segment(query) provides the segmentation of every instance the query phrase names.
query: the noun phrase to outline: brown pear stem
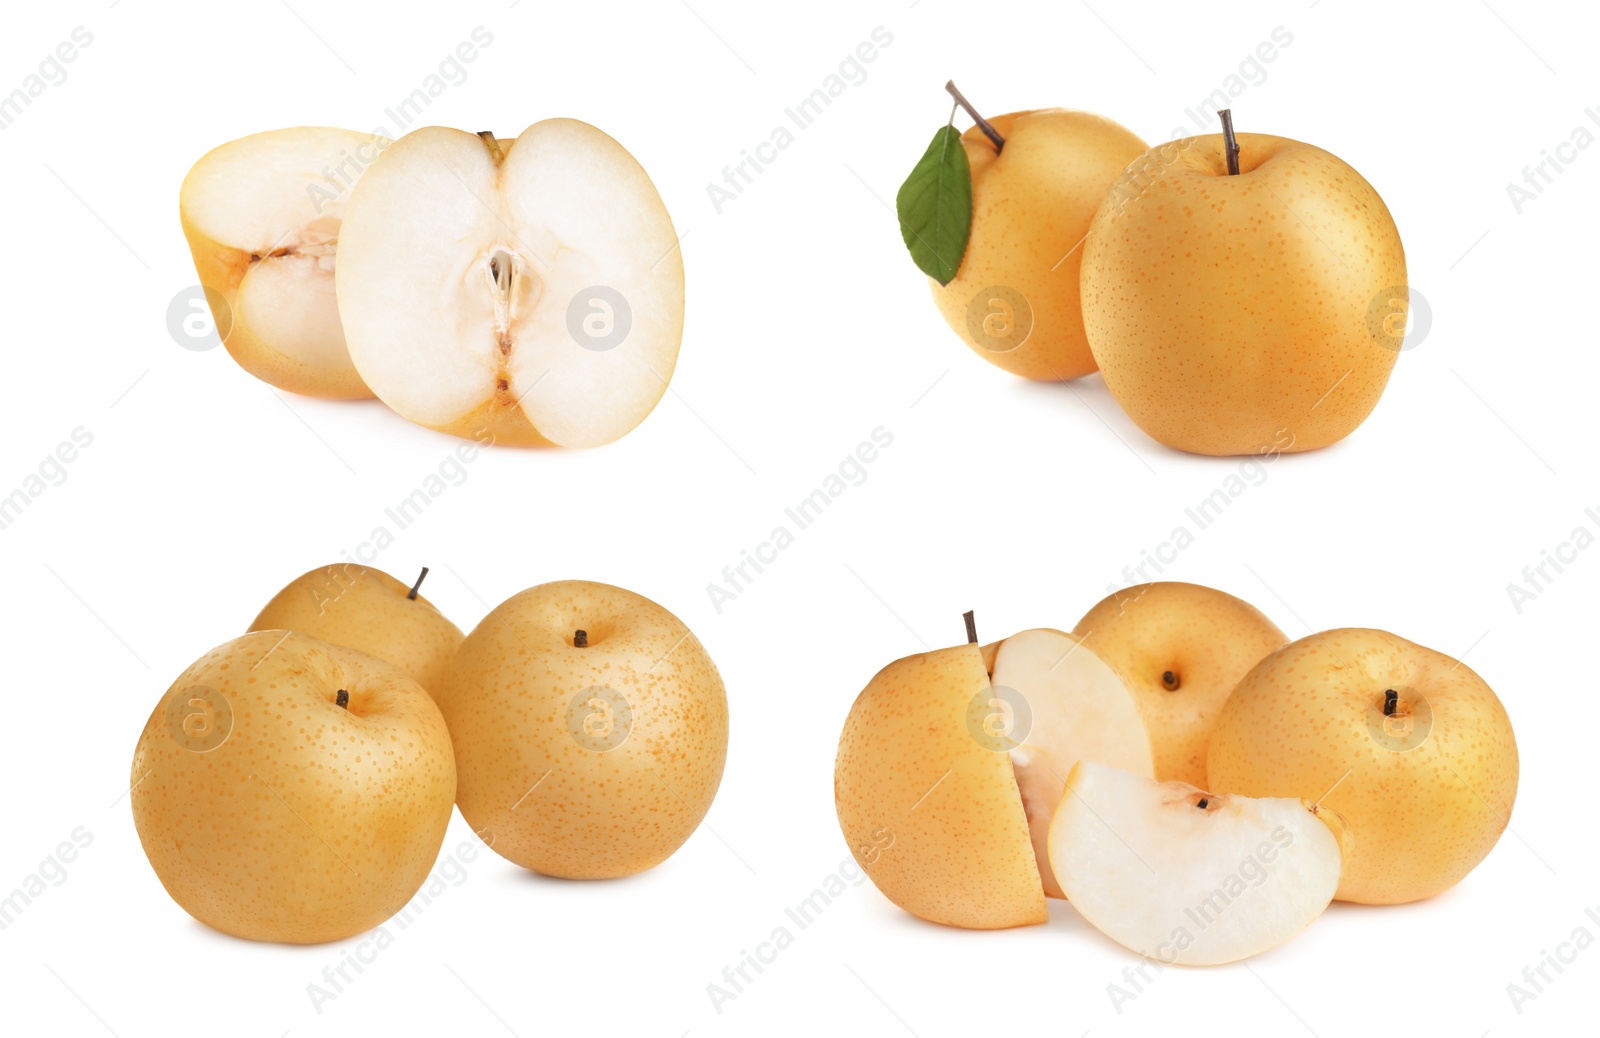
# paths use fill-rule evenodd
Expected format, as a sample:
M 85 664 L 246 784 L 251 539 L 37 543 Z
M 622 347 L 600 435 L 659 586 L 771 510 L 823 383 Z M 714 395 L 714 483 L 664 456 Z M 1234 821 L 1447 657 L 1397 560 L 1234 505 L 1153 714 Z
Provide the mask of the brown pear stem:
M 479 131 L 477 135 L 483 140 L 497 166 L 505 159 L 497 139 L 492 131 Z
M 976 644 L 978 641 L 975 622 L 975 615 L 974 611 L 970 610 L 963 613 L 963 618 L 965 625 L 968 644 Z
M 1230 109 L 1223 109 L 1217 112 L 1222 124 L 1227 166 L 1229 175 L 1238 175 L 1240 171 L 1238 158 L 1240 149 L 1235 136 Z
M 1176 691 L 1179 686 L 1179 681 L 1175 673 L 1171 669 L 1163 672 L 1162 677 L 1162 681 L 1165 688 L 1170 691 Z
M 1385 700 L 1383 710 L 1384 716 L 1393 716 L 1397 708 L 1398 700 L 1398 694 L 1395 690 L 1391 689 L 1385 691 Z
M 578 648 L 584 648 L 588 647 L 588 635 L 584 629 L 575 630 L 573 642 L 574 646 Z
M 341 708 L 348 709 L 349 699 L 349 694 L 347 690 L 343 689 L 339 689 L 336 694 L 336 706 Z
M 416 581 L 410 589 L 407 598 L 412 601 L 417 599 L 419 590 L 422 583 L 429 571 L 429 567 L 423 566 Z
M 1003 149 L 1005 140 L 999 132 L 981 115 L 975 109 L 959 90 L 951 80 L 946 83 L 945 88 L 955 100 L 969 115 L 973 119 L 980 129 L 991 141 L 995 145 L 997 153 Z

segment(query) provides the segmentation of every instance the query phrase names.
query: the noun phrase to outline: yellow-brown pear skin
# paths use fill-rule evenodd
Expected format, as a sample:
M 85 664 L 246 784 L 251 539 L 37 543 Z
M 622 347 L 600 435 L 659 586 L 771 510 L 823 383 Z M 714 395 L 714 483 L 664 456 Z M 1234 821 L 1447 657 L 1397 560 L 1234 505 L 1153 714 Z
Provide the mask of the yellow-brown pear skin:
M 1348 435 L 1371 413 L 1385 387 L 1402 343 L 1409 295 L 1403 246 L 1392 216 L 1373 187 L 1345 162 L 1320 148 L 1278 136 L 1238 134 L 1240 174 L 1228 176 L 1221 134 L 1184 139 L 1156 147 L 1135 163 L 1102 202 L 1082 249 L 1082 310 L 1089 343 L 1111 394 L 1141 429 L 1166 446 L 1210 456 L 1319 449 Z
M 1508 824 L 1518 785 L 1519 760 L 1511 722 L 1500 700 L 1481 677 L 1460 661 L 1381 630 L 1339 629 L 1303 638 L 1266 657 L 1244 678 L 1228 700 L 1213 731 L 1209 753 L 1210 789 L 1253 796 L 1300 796 L 1338 814 L 1352 831 L 1337 899 L 1370 904 L 1404 903 L 1430 897 L 1454 886 L 1489 853 Z M 1394 713 L 1385 716 L 1386 691 L 1396 691 Z
M 1289 641 L 1286 635 L 1256 607 L 1220 590 L 1184 582 L 1156 582 L 1127 587 L 1104 598 L 1080 620 L 1072 632 L 1118 673 L 1134 695 L 1150 732 L 1158 782 L 1179 781 L 1207 789 L 1207 752 L 1212 726 L 1235 685 L 1257 662 Z
M 263 631 L 241 636 L 208 652 L 183 672 L 156 706 L 138 740 L 130 773 L 132 813 L 141 844 L 162 884 L 175 901 L 199 921 L 226 933 L 253 940 L 308 944 L 340 940 L 372 929 L 405 906 L 432 870 L 451 815 L 457 780 L 449 734 L 436 706 L 420 686 L 380 659 L 295 632 Z M 350 696 L 346 708 L 336 702 L 341 688 Z
M 295 630 L 385 659 L 432 694 L 466 635 L 420 594 L 411 599 L 410 587 L 384 571 L 352 563 L 337 563 L 309 571 L 277 592 L 252 623 L 249 630 Z
M 1000 152 L 977 125 L 963 133 L 961 140 L 971 169 L 973 208 L 968 245 L 955 278 L 946 286 L 929 279 L 935 302 L 950 327 L 980 356 L 1004 370 L 1034 380 L 1067 380 L 1096 370 L 1085 334 L 1079 300 L 1082 242 L 1098 206 L 1116 177 L 1149 146 L 1133 133 L 1110 119 L 1084 111 L 1053 108 L 1000 115 L 990 122 L 1007 142 Z M 1032 322 L 1025 339 L 1013 348 L 1012 326 Z M 999 287 L 1014 293 L 983 297 L 983 291 Z
M 991 686 L 982 651 L 977 645 L 963 645 L 907 657 L 885 666 L 863 689 L 849 712 L 839 741 L 835 772 L 836 807 L 841 829 L 857 862 L 891 902 L 924 919 L 957 927 L 994 929 L 1046 922 L 1048 911 L 1026 817 L 1008 753 L 983 747 L 968 730 L 968 704 Z
M 457 803 L 465 819 L 496 852 L 524 868 L 560 878 L 597 879 L 632 875 L 661 863 L 689 838 L 708 812 L 721 780 L 728 744 L 728 705 L 722 679 L 703 645 L 678 618 L 660 605 L 631 591 L 597 582 L 567 579 L 519 592 L 495 608 L 468 636 L 449 668 L 437 697 L 454 742 L 459 777 Z

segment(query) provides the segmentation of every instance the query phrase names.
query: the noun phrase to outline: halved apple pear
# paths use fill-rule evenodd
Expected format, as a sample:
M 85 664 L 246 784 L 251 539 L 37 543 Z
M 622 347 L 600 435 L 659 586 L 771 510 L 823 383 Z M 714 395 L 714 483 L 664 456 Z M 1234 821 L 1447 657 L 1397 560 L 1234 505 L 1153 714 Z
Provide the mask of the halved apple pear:
M 592 447 L 615 441 L 640 423 L 664 395 L 676 361 L 683 325 L 683 269 L 673 224 L 647 173 L 619 143 L 589 124 L 569 118 L 536 122 L 512 142 L 439 127 L 420 128 L 397 141 L 368 169 L 352 194 L 340 243 L 337 282 L 339 308 L 353 363 L 376 395 L 401 415 L 424 426 L 477 439 L 520 444 Z
M 841 735 L 835 773 L 836 806 L 842 830 L 857 861 L 889 900 L 923 919 L 968 928 L 999 928 L 1040 923 L 1048 918 L 1045 896 L 1061 896 L 1049 869 L 1046 834 L 1070 768 L 1081 756 L 1107 759 L 1154 774 L 1150 742 L 1135 701 L 1113 672 L 1074 637 L 1057 631 L 1027 631 L 992 646 L 969 644 L 908 657 L 881 670 L 855 700 Z
M 1107 936 L 1145 957 L 1168 964 L 1209 965 L 1234 961 L 1272 949 L 1301 931 L 1327 907 L 1337 889 L 1348 830 L 1337 817 L 1301 799 L 1214 795 L 1183 782 L 1162 782 L 1084 760 L 1073 767 L 1049 832 L 1049 857 L 1056 876 L 1073 907 Z
M 233 358 L 250 373 L 276 387 L 300 394 L 338 399 L 371 397 L 347 350 L 335 296 L 335 260 L 349 187 L 389 143 L 388 139 L 351 130 L 322 127 L 299 127 L 257 133 L 217 147 L 203 156 L 187 174 L 180 190 L 180 219 L 221 340 Z

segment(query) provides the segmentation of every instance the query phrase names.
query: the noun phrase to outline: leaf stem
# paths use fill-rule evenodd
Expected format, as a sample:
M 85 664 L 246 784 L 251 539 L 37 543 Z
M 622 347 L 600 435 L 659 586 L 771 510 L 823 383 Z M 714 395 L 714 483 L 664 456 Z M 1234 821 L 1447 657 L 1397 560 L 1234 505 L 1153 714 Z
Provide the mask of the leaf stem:
M 980 129 L 991 141 L 995 145 L 997 153 L 1003 149 L 1005 140 L 1002 136 L 968 101 L 951 80 L 946 83 L 945 88 L 955 100 L 973 119 Z

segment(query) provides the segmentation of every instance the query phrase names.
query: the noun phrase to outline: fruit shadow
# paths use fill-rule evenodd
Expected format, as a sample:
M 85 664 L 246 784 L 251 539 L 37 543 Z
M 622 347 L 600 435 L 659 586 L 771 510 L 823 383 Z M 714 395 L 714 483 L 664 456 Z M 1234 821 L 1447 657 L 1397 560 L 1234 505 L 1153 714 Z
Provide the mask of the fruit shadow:
M 1104 955 L 1117 956 L 1136 967 L 1144 958 L 1104 934 L 1090 923 L 1067 900 L 1048 898 L 1049 919 L 1043 924 L 997 930 L 967 930 L 925 920 L 886 904 L 883 918 L 874 922 L 910 933 L 926 933 L 931 929 L 956 932 L 972 939 L 981 939 L 986 935 L 995 940 L 1004 940 L 1008 934 L 1017 931 L 1042 931 L 1059 935 L 1071 935 L 1087 952 L 1096 949 Z M 1182 965 L 1175 968 L 1203 973 L 1212 970 L 1236 969 L 1247 963 L 1254 964 L 1303 951 L 1302 942 L 1315 940 L 1315 920 L 1307 929 L 1279 945 L 1240 961 L 1215 965 Z M 1408 907 L 1332 902 L 1323 914 L 1333 916 L 1351 916 L 1374 912 L 1391 912 Z M 1435 902 L 1449 893 L 1415 904 L 1422 905 Z
M 650 885 L 652 878 L 651 873 L 662 867 L 658 866 L 627 876 L 611 878 L 567 878 L 544 875 L 525 868 L 516 867 L 508 874 L 500 877 L 501 882 L 520 885 L 535 886 L 578 896 L 601 895 L 609 891 L 625 891 Z
M 351 400 L 330 400 L 280 391 L 292 402 L 294 411 L 326 412 L 325 417 L 360 412 L 362 424 L 390 433 L 413 434 L 426 441 L 435 442 L 448 450 L 466 443 L 475 443 L 483 447 L 494 447 L 508 451 L 571 453 L 568 449 L 541 438 L 536 441 L 524 443 L 499 443 L 490 429 L 477 434 L 458 434 L 437 430 L 409 421 L 376 397 Z
M 191 916 L 186 916 L 187 931 L 197 940 L 204 944 L 208 953 L 226 954 L 242 950 L 246 955 L 253 951 L 259 951 L 264 954 L 288 954 L 314 958 L 321 957 L 325 958 L 330 954 L 330 950 L 351 942 L 358 943 L 375 933 L 378 927 L 350 937 L 321 943 L 305 944 L 251 939 L 237 936 L 215 928 Z
M 1057 382 L 1020 380 L 1019 391 L 1030 396 L 1059 400 L 1064 396 L 1076 405 L 1087 410 L 1129 450 L 1142 459 L 1149 455 L 1234 468 L 1254 455 L 1211 456 L 1191 453 L 1166 446 L 1145 433 L 1116 402 L 1098 371 L 1077 379 Z M 1307 452 L 1296 452 L 1301 455 L 1330 456 L 1337 454 L 1353 438 L 1353 434 L 1332 444 Z
M 900 929 L 910 933 L 927 933 L 930 929 L 967 935 L 1002 935 L 1016 931 L 1046 931 L 1056 933 L 1085 935 L 1084 939 L 1099 942 L 1108 941 L 1074 908 L 1065 900 L 1049 898 L 1047 902 L 1049 917 L 1046 922 L 1033 926 L 1013 927 L 995 930 L 968 929 L 926 920 L 894 906 L 885 899 L 880 919 L 874 921 L 874 925 L 882 925 Z M 1107 947 L 1119 947 L 1112 942 Z

